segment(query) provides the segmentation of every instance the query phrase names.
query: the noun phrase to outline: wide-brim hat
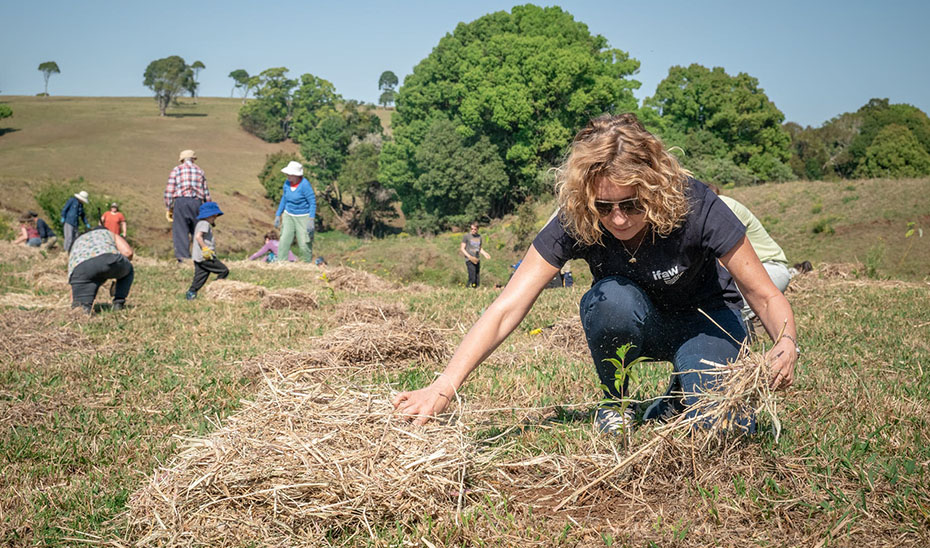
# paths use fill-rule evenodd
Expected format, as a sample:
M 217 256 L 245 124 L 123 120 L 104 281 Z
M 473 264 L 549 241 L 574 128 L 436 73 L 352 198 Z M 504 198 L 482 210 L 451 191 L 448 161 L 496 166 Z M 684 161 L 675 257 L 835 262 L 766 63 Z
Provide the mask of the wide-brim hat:
M 85 191 L 81 191 L 73 195 L 76 198 L 83 203 L 86 204 L 89 202 L 88 193 Z
M 303 176 L 304 172 L 303 167 L 301 163 L 296 161 L 290 161 L 286 167 L 281 170 L 281 172 L 287 175 L 299 176 Z
M 199 212 L 197 220 L 202 220 L 214 215 L 223 215 L 223 213 L 220 209 L 217 203 L 210 201 L 211 202 L 206 202 L 200 205 Z
M 196 154 L 193 150 L 188 149 L 181 151 L 178 162 L 182 162 L 187 159 L 196 159 Z

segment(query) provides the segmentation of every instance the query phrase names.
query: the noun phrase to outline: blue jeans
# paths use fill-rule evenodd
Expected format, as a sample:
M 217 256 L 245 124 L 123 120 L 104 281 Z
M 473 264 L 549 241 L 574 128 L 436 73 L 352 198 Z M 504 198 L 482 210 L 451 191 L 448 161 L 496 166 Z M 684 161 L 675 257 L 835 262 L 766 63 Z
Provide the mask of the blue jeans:
M 715 367 L 701 362 L 702 359 L 717 363 L 724 363 L 737 357 L 741 341 L 747 336 L 739 311 L 726 308 L 704 311 L 727 332 L 725 333 L 698 310 L 676 311 L 658 311 L 643 290 L 625 277 L 614 276 L 600 280 L 585 294 L 580 303 L 580 316 L 587 340 L 601 383 L 608 387 L 606 398 L 618 399 L 626 396 L 627 385 L 619 393 L 614 386 L 615 367 L 604 359 L 616 357 L 616 349 L 626 343 L 636 345 L 626 355 L 626 364 L 640 356 L 672 362 L 675 373 L 667 395 L 683 394 L 682 403 L 687 406 L 697 402 L 696 393 L 706 391 L 714 386 L 717 376 L 705 373 Z

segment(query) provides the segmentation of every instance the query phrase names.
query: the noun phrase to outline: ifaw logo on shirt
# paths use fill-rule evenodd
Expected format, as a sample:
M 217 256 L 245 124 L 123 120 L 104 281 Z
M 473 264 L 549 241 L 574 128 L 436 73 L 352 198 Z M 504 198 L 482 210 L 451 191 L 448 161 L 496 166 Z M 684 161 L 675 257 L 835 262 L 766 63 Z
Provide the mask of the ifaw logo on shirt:
M 677 265 L 665 271 L 658 270 L 651 272 L 655 281 L 661 280 L 670 285 L 675 284 L 681 276 L 683 272 L 681 271 L 680 266 Z

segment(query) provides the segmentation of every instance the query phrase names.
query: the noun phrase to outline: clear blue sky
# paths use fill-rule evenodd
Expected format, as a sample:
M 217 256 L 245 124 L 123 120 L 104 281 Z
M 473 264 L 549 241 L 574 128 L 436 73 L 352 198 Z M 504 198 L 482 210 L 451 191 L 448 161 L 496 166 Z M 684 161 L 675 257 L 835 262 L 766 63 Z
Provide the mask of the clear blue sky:
M 378 96 L 377 81 L 382 70 L 392 70 L 402 80 L 457 23 L 470 21 L 490 12 L 510 9 L 514 3 L 491 0 L 447 1 L 250 1 L 244 0 L 176 2 L 169 4 L 120 0 L 14 0 L 3 3 L 0 35 L 0 94 L 34 94 L 44 89 L 38 64 L 54 59 L 63 71 L 50 79 L 49 90 L 52 95 L 111 96 L 144 96 L 150 93 L 142 84 L 142 75 L 149 61 L 175 54 L 207 65 L 200 77 L 202 96 L 229 96 L 232 83 L 227 74 L 242 67 L 252 75 L 275 65 L 289 67 L 292 78 L 307 72 L 329 80 L 344 97 L 375 103 Z M 569 1 L 556 4 L 641 62 L 639 99 L 652 95 L 670 66 L 699 63 L 708 67 L 721 66 L 729 73 L 747 72 L 756 78 L 788 120 L 815 127 L 837 114 L 856 109 L 873 97 L 889 98 L 893 103 L 910 103 L 930 113 L 930 3 L 926 0 L 784 0 L 779 2 L 667 0 L 663 2 L 613 0 Z

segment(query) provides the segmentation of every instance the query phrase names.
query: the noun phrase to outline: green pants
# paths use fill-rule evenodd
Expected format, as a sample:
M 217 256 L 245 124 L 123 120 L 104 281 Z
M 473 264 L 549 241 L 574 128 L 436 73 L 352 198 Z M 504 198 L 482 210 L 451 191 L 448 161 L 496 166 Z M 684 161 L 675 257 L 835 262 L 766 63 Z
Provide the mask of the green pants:
M 292 243 L 295 236 L 297 240 L 297 244 L 300 256 L 303 261 L 309 263 L 312 261 L 312 249 L 310 245 L 310 240 L 307 229 L 310 219 L 309 215 L 299 216 L 293 216 L 284 211 L 282 218 L 282 231 L 280 236 L 278 252 L 276 260 L 281 261 L 287 261 Z

